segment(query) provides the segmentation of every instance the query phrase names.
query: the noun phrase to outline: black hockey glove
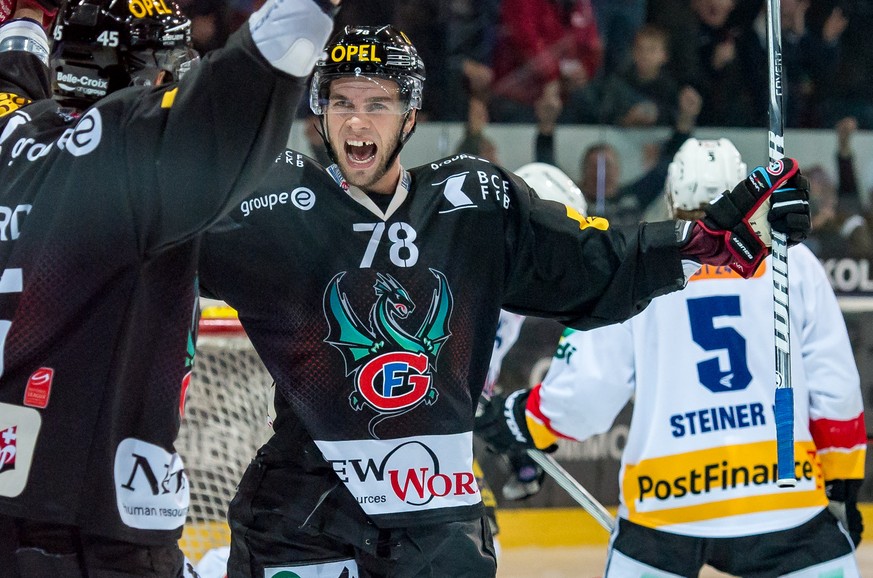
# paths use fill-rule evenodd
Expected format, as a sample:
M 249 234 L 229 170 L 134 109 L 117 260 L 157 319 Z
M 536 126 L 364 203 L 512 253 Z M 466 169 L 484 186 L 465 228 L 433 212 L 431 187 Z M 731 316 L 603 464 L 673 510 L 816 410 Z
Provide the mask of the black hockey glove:
M 526 412 L 526 403 L 531 390 L 522 389 L 514 392 L 507 396 L 500 394 L 495 394 L 491 399 L 480 404 L 480 410 L 475 418 L 474 431 L 487 445 L 492 452 L 499 453 L 507 453 L 511 451 L 523 451 L 527 449 L 536 447 L 527 425 Z M 557 445 L 553 444 L 542 450 L 547 452 L 557 450 Z
M 809 190 L 808 180 L 801 175 L 797 161 L 786 158 L 764 167 L 757 167 L 731 191 L 726 191 L 705 207 L 706 216 L 685 231 L 685 236 L 680 238 L 682 254 L 704 264 L 728 266 L 747 279 L 754 274 L 764 257 L 769 254 L 772 241 L 771 229 L 786 234 L 790 246 L 805 240 L 810 229 Z
M 514 501 L 526 499 L 540 492 L 545 475 L 544 470 L 528 455 L 527 451 L 517 450 L 511 450 L 506 454 L 510 467 L 510 476 L 502 488 L 502 494 L 505 499 Z
M 857 498 L 863 480 L 855 479 L 839 479 L 826 482 L 825 487 L 829 502 L 828 509 L 843 526 L 849 534 L 856 547 L 860 544 L 864 527 L 862 517 L 857 505 Z

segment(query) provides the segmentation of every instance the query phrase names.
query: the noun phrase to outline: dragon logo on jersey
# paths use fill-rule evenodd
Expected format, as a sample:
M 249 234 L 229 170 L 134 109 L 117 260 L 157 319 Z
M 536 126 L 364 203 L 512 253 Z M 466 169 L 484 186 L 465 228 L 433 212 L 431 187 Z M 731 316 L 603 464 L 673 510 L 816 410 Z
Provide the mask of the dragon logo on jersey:
M 441 272 L 430 269 L 439 284 L 432 294 L 430 306 L 420 326 L 412 333 L 400 325 L 417 308 L 406 289 L 391 275 L 377 273 L 374 287 L 377 298 L 369 310 L 368 323 L 362 323 L 339 284 L 346 272 L 338 273 L 327 286 L 324 295 L 324 311 L 329 327 L 329 334 L 325 340 L 341 352 L 345 362 L 346 375 L 354 375 L 355 388 L 349 398 L 351 406 L 359 412 L 366 404 L 382 416 L 405 413 L 423 401 L 430 406 L 437 401 L 438 393 L 432 383 L 432 374 L 435 370 L 439 354 L 450 335 L 449 322 L 453 307 L 453 297 L 446 278 Z

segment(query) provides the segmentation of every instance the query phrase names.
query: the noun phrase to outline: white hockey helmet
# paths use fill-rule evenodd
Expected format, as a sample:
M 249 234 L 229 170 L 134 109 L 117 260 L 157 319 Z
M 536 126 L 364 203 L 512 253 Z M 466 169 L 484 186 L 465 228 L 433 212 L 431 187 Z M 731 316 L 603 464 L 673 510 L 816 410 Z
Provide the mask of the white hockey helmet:
M 560 169 L 547 163 L 535 162 L 524 165 L 515 171 L 515 174 L 522 178 L 536 193 L 538 197 L 542 199 L 556 201 L 572 207 L 582 215 L 587 217 L 587 203 L 580 189 L 570 177 Z
M 691 211 L 698 210 L 700 206 L 711 201 L 724 191 L 730 189 L 747 176 L 747 167 L 733 143 L 725 138 L 714 140 L 699 140 L 695 138 L 688 138 L 674 156 L 673 162 L 669 165 L 665 188 L 671 210 L 684 210 Z

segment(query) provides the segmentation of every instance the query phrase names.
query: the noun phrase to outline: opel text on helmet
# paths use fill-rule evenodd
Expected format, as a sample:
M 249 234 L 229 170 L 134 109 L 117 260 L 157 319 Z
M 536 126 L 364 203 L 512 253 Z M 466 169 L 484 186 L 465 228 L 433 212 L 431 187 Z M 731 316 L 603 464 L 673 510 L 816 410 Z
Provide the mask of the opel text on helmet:
M 51 57 L 52 86 L 55 97 L 61 100 L 70 100 L 86 105 L 127 86 L 155 84 L 163 71 L 166 80 L 179 80 L 198 58 L 191 45 L 191 22 L 171 0 L 71 0 L 62 7 L 54 33 L 54 45 Z
M 310 90 L 310 108 L 317 115 L 324 115 L 327 106 L 331 81 L 343 77 L 363 77 L 389 79 L 397 83 L 405 111 L 421 108 L 425 70 L 424 65 L 415 48 L 405 34 L 390 25 L 378 26 L 347 26 L 330 40 L 323 56 L 316 64 Z
M 728 139 L 722 138 L 715 140 L 701 140 L 690 138 L 683 143 L 668 168 L 668 173 L 665 186 L 671 210 L 695 211 L 746 177 L 747 169 L 737 149 Z

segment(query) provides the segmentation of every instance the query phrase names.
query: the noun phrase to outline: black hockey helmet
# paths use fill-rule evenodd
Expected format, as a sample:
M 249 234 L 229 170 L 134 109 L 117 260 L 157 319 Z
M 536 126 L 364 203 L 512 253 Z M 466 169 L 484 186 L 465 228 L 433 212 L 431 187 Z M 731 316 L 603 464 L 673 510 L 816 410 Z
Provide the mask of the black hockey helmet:
M 310 90 L 310 108 L 317 115 L 323 115 L 329 95 L 330 82 L 337 78 L 355 76 L 383 78 L 395 81 L 398 85 L 407 110 L 421 108 L 423 85 L 425 78 L 425 66 L 416 49 L 405 34 L 390 25 L 377 26 L 347 26 L 330 40 L 326 46 L 324 55 L 316 64 Z
M 160 72 L 168 73 L 171 81 L 180 79 L 199 58 L 191 43 L 191 23 L 172 0 L 68 0 L 62 8 L 54 30 L 54 44 L 51 57 L 52 87 L 56 98 L 76 100 L 84 104 L 96 101 L 110 93 L 128 86 L 155 84 Z

